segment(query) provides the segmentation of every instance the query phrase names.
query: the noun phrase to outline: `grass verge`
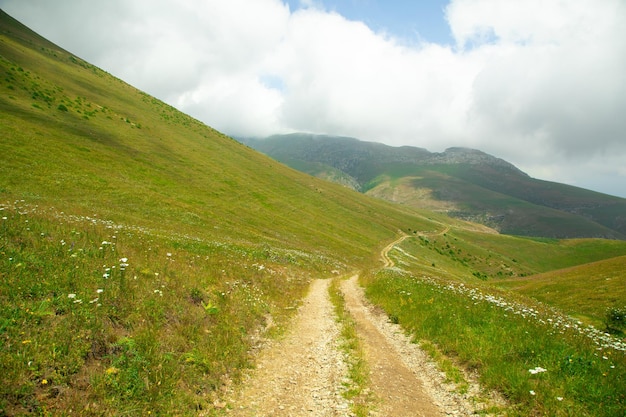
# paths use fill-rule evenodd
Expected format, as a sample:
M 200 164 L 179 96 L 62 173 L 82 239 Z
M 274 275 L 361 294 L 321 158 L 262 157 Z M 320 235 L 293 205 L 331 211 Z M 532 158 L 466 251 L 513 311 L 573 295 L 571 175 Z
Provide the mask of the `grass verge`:
M 351 407 L 354 414 L 358 417 L 367 417 L 373 409 L 371 392 L 368 388 L 369 384 L 369 368 L 365 359 L 364 353 L 356 331 L 356 324 L 350 315 L 345 309 L 345 302 L 339 286 L 339 278 L 334 278 L 329 287 L 329 293 L 332 304 L 333 303 L 338 323 L 341 325 L 341 332 L 342 342 L 341 347 L 345 354 L 348 364 L 348 375 L 350 382 L 347 386 L 344 392 L 344 397 L 351 402 Z

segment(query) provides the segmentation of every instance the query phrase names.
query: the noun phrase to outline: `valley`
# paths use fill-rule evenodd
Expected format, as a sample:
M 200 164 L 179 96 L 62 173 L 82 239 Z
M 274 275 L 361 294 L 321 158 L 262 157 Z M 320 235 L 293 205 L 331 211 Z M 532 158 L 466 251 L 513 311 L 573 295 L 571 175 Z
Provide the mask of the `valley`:
M 560 192 L 546 195 L 539 180 L 528 180 L 514 168 L 476 150 L 471 161 L 490 161 L 492 173 L 512 172 L 515 182 L 495 185 L 486 168 L 454 165 L 468 156 L 461 149 L 433 157 L 440 162 L 426 170 L 388 160 L 391 174 L 368 162 L 350 175 L 336 167 L 331 173 L 344 186 L 300 172 L 245 145 L 133 87 L 46 40 L 0 10 L 0 375 L 0 415 L 168 416 L 287 415 L 468 415 L 476 411 L 487 415 L 620 416 L 626 411 L 625 269 L 626 242 L 623 238 L 623 200 L 550 184 Z M 504 224 L 478 224 L 446 211 L 470 206 L 472 219 L 492 202 L 525 210 L 515 228 L 504 230 Z M 406 197 L 414 188 L 431 201 L 429 208 L 391 202 L 347 188 L 344 184 Z M 526 183 L 536 201 L 507 189 Z M 394 151 L 430 158 L 428 150 Z M 467 200 L 440 199 L 444 194 L 473 197 Z M 343 165 L 357 162 L 358 158 L 341 157 Z

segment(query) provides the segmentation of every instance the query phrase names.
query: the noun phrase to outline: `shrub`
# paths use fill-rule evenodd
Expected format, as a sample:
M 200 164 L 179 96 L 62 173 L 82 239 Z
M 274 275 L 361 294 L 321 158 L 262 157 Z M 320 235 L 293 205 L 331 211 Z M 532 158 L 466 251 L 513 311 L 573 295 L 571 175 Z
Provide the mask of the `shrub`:
M 68 108 L 63 104 L 59 104 L 57 108 L 58 110 L 66 112 L 68 111 Z
M 605 319 L 606 330 L 610 333 L 619 334 L 625 333 L 626 329 L 626 307 L 618 308 L 619 307 L 608 308 Z

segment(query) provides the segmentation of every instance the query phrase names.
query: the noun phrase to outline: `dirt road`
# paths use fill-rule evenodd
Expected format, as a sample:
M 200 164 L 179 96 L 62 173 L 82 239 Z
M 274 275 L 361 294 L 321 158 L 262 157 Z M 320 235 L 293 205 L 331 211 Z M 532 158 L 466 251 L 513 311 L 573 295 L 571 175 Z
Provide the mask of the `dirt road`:
M 232 400 L 233 408 L 230 415 L 237 416 L 349 416 L 349 405 L 342 396 L 342 382 L 347 369 L 342 354 L 338 351 L 339 330 L 328 294 L 329 280 L 314 280 L 296 318 L 284 339 L 278 340 L 262 351 L 257 363 L 257 369 L 246 382 L 242 392 Z
M 410 236 L 403 233 L 402 233 L 400 237 L 382 249 L 381 254 L 380 253 L 382 261 L 383 259 L 384 266 L 385 268 L 389 268 L 394 266 L 394 262 L 393 261 L 388 255 L 388 254 L 394 246 L 400 243 L 406 239 L 410 237 Z
M 342 397 L 347 369 L 344 356 L 339 350 L 339 330 L 328 294 L 329 280 L 314 280 L 311 285 L 310 291 L 285 337 L 271 343 L 260 352 L 256 368 L 245 382 L 241 391 L 232 395 L 228 402 L 230 408 L 229 415 L 238 416 L 352 416 L 349 403 Z M 472 383 L 468 393 L 460 395 L 453 385 L 446 384 L 443 375 L 421 350 L 405 336 L 399 326 L 390 323 L 386 316 L 367 302 L 362 289 L 357 282 L 358 277 L 354 276 L 340 283 L 347 309 L 354 319 L 370 370 L 371 390 L 376 401 L 374 416 L 462 416 L 475 414 L 476 406 L 469 399 L 479 394 L 479 387 Z M 388 267 L 394 266 L 387 254 L 392 247 L 409 236 L 404 235 L 383 250 L 381 256 Z

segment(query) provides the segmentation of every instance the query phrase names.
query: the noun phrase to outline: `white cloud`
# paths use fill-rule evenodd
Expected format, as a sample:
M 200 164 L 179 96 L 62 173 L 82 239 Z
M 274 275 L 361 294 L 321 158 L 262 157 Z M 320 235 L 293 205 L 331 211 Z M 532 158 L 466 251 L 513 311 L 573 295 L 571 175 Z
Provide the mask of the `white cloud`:
M 445 12 L 457 45 L 447 46 L 425 43 L 405 42 L 324 9 L 321 1 L 303 1 L 305 8 L 294 11 L 279 0 L 148 0 L 92 2 L 81 0 L 46 1 L 0 0 L 0 7 L 65 48 L 229 134 L 251 136 L 298 130 L 347 135 L 399 145 L 408 144 L 439 151 L 449 146 L 471 146 L 502 157 L 545 179 L 575 181 L 579 184 L 611 184 L 607 191 L 626 196 L 626 177 L 621 168 L 626 157 L 626 118 L 621 114 L 626 107 L 626 3 L 620 0 L 558 0 L 550 1 L 452 0 Z

